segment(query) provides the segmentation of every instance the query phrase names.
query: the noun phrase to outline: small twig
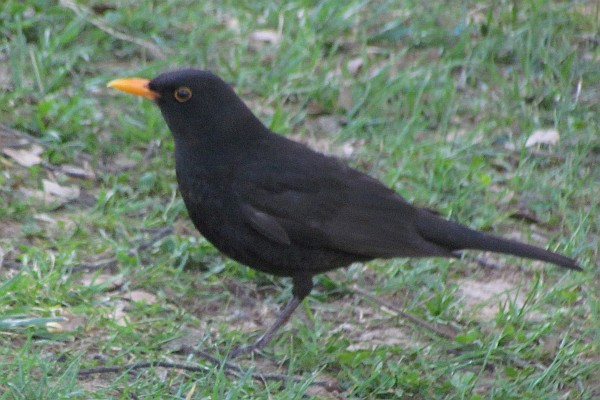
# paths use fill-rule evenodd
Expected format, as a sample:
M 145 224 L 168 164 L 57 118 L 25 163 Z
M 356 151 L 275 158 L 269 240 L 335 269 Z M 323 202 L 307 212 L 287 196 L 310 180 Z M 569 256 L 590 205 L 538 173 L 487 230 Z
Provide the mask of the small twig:
M 195 355 L 207 360 L 217 366 L 223 365 L 225 368 L 239 372 L 243 372 L 242 368 L 239 366 L 230 362 L 225 361 L 221 361 L 220 359 L 213 355 L 202 350 L 196 349 L 190 346 L 182 346 L 178 351 L 178 353 L 191 354 Z
M 146 241 L 141 243 L 135 248 L 129 251 L 127 255 L 132 256 L 137 252 L 145 250 L 153 245 L 165 237 L 171 235 L 173 232 L 173 228 L 169 227 L 165 228 L 162 228 L 156 231 L 152 237 Z
M 245 372 L 243 370 L 240 366 L 227 361 L 223 362 L 216 357 L 204 351 L 195 349 L 190 346 L 183 346 L 179 351 L 195 355 L 207 360 L 217 366 L 223 365 L 228 372 L 238 377 Z M 278 381 L 300 383 L 305 382 L 305 378 L 291 376 L 273 373 L 252 373 L 251 375 L 255 380 L 270 381 Z M 327 388 L 332 388 L 332 383 L 325 381 L 315 381 L 310 384 Z
M 554 161 L 565 161 L 565 156 L 562 154 L 547 151 L 539 150 L 532 148 L 526 148 L 526 154 L 531 156 L 540 158 L 551 159 Z M 515 149 L 513 150 L 509 150 L 509 152 L 520 157 L 522 149 Z
M 435 333 L 442 337 L 446 338 L 450 340 L 454 340 L 457 332 L 451 331 L 449 327 L 435 326 L 437 325 L 432 324 L 404 311 L 394 305 L 384 301 L 372 294 L 358 287 L 355 286 L 351 289 L 356 293 L 373 301 L 386 308 L 393 311 L 402 317 Z
M 116 373 L 141 369 L 160 367 L 165 368 L 183 370 L 190 372 L 205 372 L 207 368 L 194 365 L 179 363 L 159 361 L 146 361 L 127 365 L 117 366 L 103 366 L 83 369 L 78 372 L 78 377 L 87 376 L 95 374 Z M 244 374 L 244 370 L 240 366 L 227 362 L 223 362 L 216 357 L 203 351 L 194 349 L 186 346 L 180 350 L 184 352 L 193 354 L 202 358 L 219 367 L 223 366 L 224 372 L 239 379 Z M 280 374 L 273 374 L 251 373 L 250 376 L 254 379 L 264 382 L 269 381 L 275 381 L 301 383 L 306 382 L 305 378 L 291 376 Z M 315 381 L 310 383 L 313 385 L 322 386 L 326 388 L 332 388 L 332 383 L 324 381 Z
M 91 17 L 92 11 L 86 7 L 76 4 L 70 0 L 61 0 L 60 5 L 71 10 L 80 17 L 94 26 L 112 36 L 118 39 L 135 44 L 148 50 L 155 58 L 164 60 L 166 57 L 163 51 L 155 44 L 145 40 L 133 37 L 118 31 L 106 25 L 105 22 L 100 19 Z
M 93 262 L 80 264 L 75 266 L 70 269 L 71 272 L 86 271 L 91 271 L 103 269 L 110 269 L 114 267 L 117 263 L 117 259 L 113 257 L 107 259 L 103 259 Z
M 206 371 L 206 368 L 190 365 L 178 363 L 157 361 L 149 362 L 141 362 L 128 365 L 118 366 L 103 366 L 83 369 L 78 372 L 78 376 L 84 376 L 96 374 L 112 373 L 116 373 L 124 371 L 131 371 L 139 369 L 143 369 L 157 367 L 176 369 L 185 370 L 191 372 L 199 372 Z
M 45 169 L 55 172 L 57 172 L 73 177 L 80 179 L 95 180 L 96 176 L 92 170 L 86 170 L 82 168 L 62 165 L 58 165 L 58 166 L 42 161 L 41 164 Z
M 0 132 L 6 132 L 9 136 L 14 137 L 20 138 L 24 140 L 29 143 L 35 143 L 39 145 L 44 146 L 43 142 L 42 142 L 37 138 L 25 132 L 18 130 L 12 128 L 0 122 Z M 13 145 L 9 145 L 6 147 L 20 148 L 27 144 L 17 143 Z
M 515 219 L 522 220 L 526 222 L 541 225 L 543 224 L 535 214 L 534 214 L 530 211 L 526 209 L 518 209 L 510 214 L 509 217 Z

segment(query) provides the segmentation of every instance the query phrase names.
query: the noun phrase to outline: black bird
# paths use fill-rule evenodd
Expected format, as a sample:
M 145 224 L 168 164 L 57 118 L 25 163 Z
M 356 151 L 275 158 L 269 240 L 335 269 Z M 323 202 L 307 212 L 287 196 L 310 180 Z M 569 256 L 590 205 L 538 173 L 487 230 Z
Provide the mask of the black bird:
M 576 260 L 530 245 L 489 235 L 444 219 L 429 211 L 415 207 L 377 180 L 332 158 L 270 131 L 250 110 L 227 83 L 209 71 L 185 69 L 162 74 L 151 80 L 136 78 L 119 79 L 109 82 L 109 87 L 151 99 L 158 105 L 175 141 L 176 172 L 179 188 L 192 221 L 198 230 L 223 253 L 243 264 L 264 272 L 293 278 L 293 297 L 270 328 L 252 345 L 232 350 L 231 356 L 252 352 L 264 347 L 312 289 L 314 275 L 348 265 L 353 262 L 381 258 L 406 257 L 455 257 L 458 250 L 471 249 L 503 253 L 544 261 L 575 270 L 581 270 Z

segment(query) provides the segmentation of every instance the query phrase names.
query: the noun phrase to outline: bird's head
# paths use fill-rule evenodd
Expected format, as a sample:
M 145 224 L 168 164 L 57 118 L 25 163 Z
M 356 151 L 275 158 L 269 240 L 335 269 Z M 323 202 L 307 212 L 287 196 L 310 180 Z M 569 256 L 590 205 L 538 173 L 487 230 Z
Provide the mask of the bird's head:
M 159 107 L 175 139 L 190 141 L 196 139 L 212 137 L 219 140 L 235 140 L 235 135 L 245 135 L 249 132 L 256 131 L 256 127 L 248 126 L 254 124 L 262 125 L 228 84 L 210 71 L 191 69 L 184 69 L 163 73 L 151 80 L 140 78 L 126 78 L 113 80 L 106 86 L 153 100 Z

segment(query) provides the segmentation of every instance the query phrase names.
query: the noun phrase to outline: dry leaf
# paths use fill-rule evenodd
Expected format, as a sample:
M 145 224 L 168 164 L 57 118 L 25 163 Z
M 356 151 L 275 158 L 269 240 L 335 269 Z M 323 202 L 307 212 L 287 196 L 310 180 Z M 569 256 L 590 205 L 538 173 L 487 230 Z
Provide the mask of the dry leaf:
M 51 333 L 63 333 L 64 331 L 63 327 L 62 326 L 59 322 L 47 322 L 45 326 L 46 326 L 46 330 Z
M 353 75 L 356 75 L 362 67 L 364 63 L 362 58 L 355 58 L 349 61 L 348 60 L 347 67 L 348 71 Z
M 190 390 L 188 392 L 185 397 L 186 400 L 192 399 L 195 391 L 196 389 L 196 383 L 194 383 L 194 384 Z
M 100 274 L 90 273 L 84 275 L 81 280 L 81 284 L 84 286 L 95 286 L 106 285 L 106 291 L 114 290 L 120 287 L 124 284 L 124 280 L 123 276 L 119 275 L 117 276 L 109 274 Z
M 527 140 L 525 146 L 527 147 L 531 147 L 537 144 L 544 144 L 553 145 L 558 143 L 560 137 L 558 131 L 554 129 L 541 129 L 539 130 L 535 130 Z
M 73 331 L 85 326 L 86 319 L 83 315 L 79 315 L 63 314 L 65 315 L 60 315 L 66 319 L 61 322 L 50 322 L 46 324 L 46 328 L 49 332 L 54 333 L 61 333 Z
M 96 178 L 94 171 L 90 169 L 86 169 L 79 167 L 67 164 L 60 167 L 60 172 L 75 177 L 83 179 L 88 179 L 92 180 Z
M 80 189 L 76 186 L 72 186 L 68 187 L 59 185 L 59 184 L 46 179 L 42 180 L 44 192 L 53 196 L 58 197 L 62 199 L 71 200 L 78 198 L 80 193 Z
M 44 203 L 45 204 L 49 204 L 53 198 L 53 196 L 47 196 L 43 191 L 35 190 L 23 187 L 21 187 L 18 191 L 21 196 L 26 199 L 33 199 Z
M 14 160 L 20 165 L 24 167 L 30 167 L 41 163 L 42 159 L 38 156 L 44 151 L 42 147 L 34 144 L 30 148 L 26 149 L 20 149 L 6 148 L 2 149 L 3 153 Z
M 239 33 L 240 31 L 240 24 L 238 19 L 234 17 L 228 15 L 225 21 L 225 24 L 227 28 L 235 32 L 235 33 Z
M 144 302 L 148 304 L 152 304 L 156 303 L 157 296 L 153 294 L 140 290 L 134 290 L 132 291 L 127 293 L 122 297 L 125 299 L 135 302 Z
M 250 33 L 249 36 L 250 40 L 257 42 L 267 43 L 274 44 L 278 44 L 281 39 L 281 35 L 277 32 L 273 30 L 261 30 L 255 31 Z
M 49 224 L 54 225 L 56 224 L 56 220 L 48 215 L 44 213 L 34 214 L 34 219 L 39 221 L 44 222 Z
M 128 304 L 122 301 L 118 301 L 115 305 L 115 307 L 108 317 L 112 319 L 116 324 L 122 326 L 126 326 L 128 322 L 127 314 L 125 311 L 125 309 L 127 305 Z
M 44 191 L 38 190 L 34 190 L 22 187 L 18 190 L 22 197 L 37 202 L 49 207 L 51 205 L 56 207 L 64 204 L 70 200 L 60 198 L 53 195 Z
M 357 140 L 352 140 L 344 142 L 341 146 L 340 148 L 340 152 L 344 157 L 348 158 L 354 154 L 356 150 L 356 149 L 364 147 L 365 141 L 364 139 L 355 139 Z
M 111 162 L 107 164 L 107 170 L 110 172 L 123 172 L 133 168 L 137 165 L 138 162 L 133 160 L 129 159 L 126 153 L 122 152 L 122 153 L 117 154 L 117 156 L 111 160 Z
M 86 319 L 86 317 L 82 315 L 72 315 L 68 314 L 66 315 L 62 315 L 68 319 L 68 321 L 62 324 L 64 329 L 67 331 L 73 331 L 81 327 L 81 328 L 85 327 Z

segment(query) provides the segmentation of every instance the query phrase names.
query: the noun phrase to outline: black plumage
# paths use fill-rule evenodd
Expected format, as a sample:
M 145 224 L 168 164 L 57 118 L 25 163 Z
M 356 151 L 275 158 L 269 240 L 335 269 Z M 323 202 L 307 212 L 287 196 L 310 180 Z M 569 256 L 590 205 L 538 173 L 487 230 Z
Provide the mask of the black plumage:
M 265 345 L 312 288 L 312 277 L 316 274 L 345 266 L 353 262 L 381 258 L 404 257 L 453 257 L 456 251 L 470 249 L 504 253 L 544 261 L 575 270 L 581 269 L 575 260 L 534 246 L 485 234 L 444 219 L 426 210 L 415 207 L 377 180 L 339 161 L 272 132 L 261 123 L 227 83 L 208 71 L 186 69 L 162 74 L 153 80 L 127 79 L 112 81 L 109 86 L 153 99 L 158 105 L 174 137 L 177 178 L 180 190 L 190 217 L 199 231 L 222 252 L 241 263 L 264 272 L 293 278 L 293 299 L 283 311 L 275 324 L 254 345 L 237 350 L 236 354 L 252 351 Z

